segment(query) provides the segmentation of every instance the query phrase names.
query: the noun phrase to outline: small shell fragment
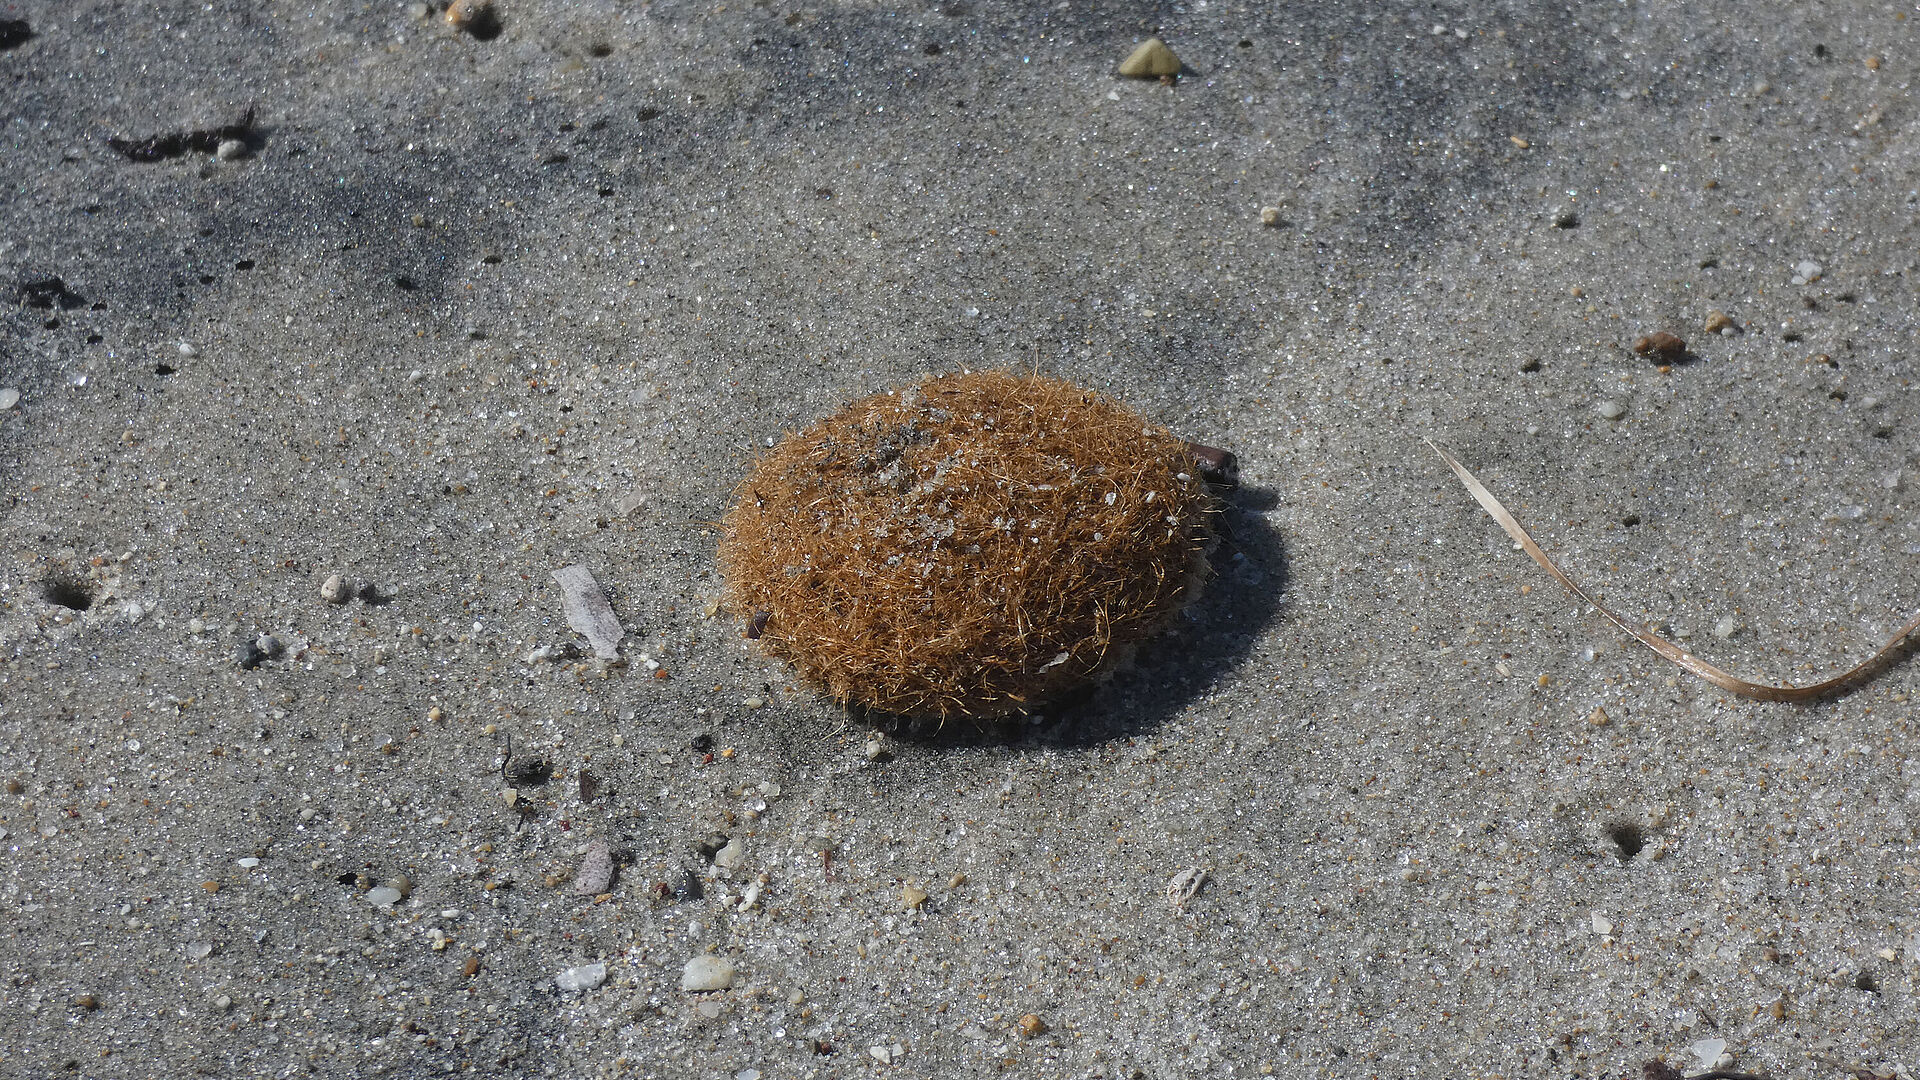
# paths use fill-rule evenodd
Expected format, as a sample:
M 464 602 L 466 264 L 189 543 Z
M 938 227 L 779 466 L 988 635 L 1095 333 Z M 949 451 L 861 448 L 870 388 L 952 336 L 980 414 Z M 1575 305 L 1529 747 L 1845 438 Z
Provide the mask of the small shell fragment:
M 1181 70 L 1182 64 L 1164 41 L 1156 37 L 1142 43 L 1118 66 L 1119 75 L 1135 78 L 1152 79 L 1175 75 Z
M 583 565 L 572 565 L 553 571 L 552 576 L 561 589 L 565 614 L 569 626 L 587 638 L 599 658 L 609 660 L 619 659 L 618 646 L 624 632 L 605 596 L 589 570 Z
M 1187 902 L 1198 893 L 1209 872 L 1203 867 L 1191 867 L 1177 874 L 1169 881 L 1165 891 L 1168 902 L 1178 911 L 1183 911 Z
M 614 866 L 609 847 L 604 841 L 596 840 L 590 844 L 582 862 L 574 877 L 573 892 L 578 895 L 598 895 L 606 892 L 613 878 Z

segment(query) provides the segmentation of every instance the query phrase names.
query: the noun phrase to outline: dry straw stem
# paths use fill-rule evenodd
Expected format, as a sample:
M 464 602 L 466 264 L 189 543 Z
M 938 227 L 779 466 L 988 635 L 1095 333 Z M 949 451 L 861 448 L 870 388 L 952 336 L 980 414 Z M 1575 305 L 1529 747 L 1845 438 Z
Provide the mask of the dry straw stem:
M 762 628 L 759 642 L 839 700 L 901 715 L 982 718 L 1017 712 L 1061 690 L 1108 673 L 1187 602 L 1202 578 L 1216 504 L 1184 442 L 1103 395 L 1049 377 L 963 372 L 862 399 L 781 442 L 755 465 L 723 522 L 718 555 L 729 613 Z
M 1879 650 L 1860 664 L 1831 678 L 1806 686 L 1780 686 L 1746 681 L 1702 660 L 1647 629 L 1635 627 L 1587 593 L 1566 574 L 1544 552 L 1505 507 L 1456 458 L 1429 438 L 1426 443 L 1445 461 L 1476 500 L 1529 555 L 1572 594 L 1594 607 L 1601 615 L 1657 653 L 1683 669 L 1731 693 L 1756 700 L 1796 703 L 1808 702 L 1834 696 L 1858 684 L 1896 658 L 1901 646 L 1920 626 L 1920 614 L 1896 631 Z

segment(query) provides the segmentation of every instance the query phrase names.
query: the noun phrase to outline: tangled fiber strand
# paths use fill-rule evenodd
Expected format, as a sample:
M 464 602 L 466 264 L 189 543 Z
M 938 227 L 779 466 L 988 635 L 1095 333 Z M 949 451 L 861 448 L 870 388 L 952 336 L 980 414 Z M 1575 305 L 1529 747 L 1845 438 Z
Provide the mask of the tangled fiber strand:
M 839 700 L 901 715 L 982 718 L 1004 715 L 1113 670 L 1187 602 L 1203 577 L 1215 503 L 1184 442 L 1102 395 L 1050 378 L 986 372 L 950 375 L 864 399 L 784 440 L 757 463 L 723 522 L 719 553 L 729 611 L 761 628 L 760 644 Z

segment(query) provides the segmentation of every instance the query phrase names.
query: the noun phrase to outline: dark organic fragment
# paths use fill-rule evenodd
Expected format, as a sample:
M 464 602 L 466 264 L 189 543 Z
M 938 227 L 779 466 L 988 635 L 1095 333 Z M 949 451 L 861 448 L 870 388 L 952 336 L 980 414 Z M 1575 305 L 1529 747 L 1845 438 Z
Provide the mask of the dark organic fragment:
M 1187 446 L 1196 459 L 1202 478 L 1211 486 L 1224 490 L 1238 489 L 1239 484 L 1239 469 L 1236 454 L 1222 449 L 1188 441 Z
M 543 785 L 552 779 L 553 767 L 549 762 L 536 758 L 520 758 L 509 761 L 503 768 L 505 779 L 509 785 L 516 788 Z
M 215 128 L 159 134 L 139 141 L 110 136 L 107 141 L 109 147 L 129 160 L 140 163 L 150 163 L 181 156 L 190 152 L 215 154 L 223 141 L 236 140 L 250 145 L 255 131 L 255 109 L 250 106 L 236 123 Z
M 72 310 L 86 305 L 85 298 L 69 289 L 59 276 L 23 282 L 18 288 L 19 297 L 26 306 L 39 309 L 51 309 Z
M 0 19 L 0 51 L 10 50 L 19 46 L 31 39 L 34 35 L 27 21 L 23 19 Z

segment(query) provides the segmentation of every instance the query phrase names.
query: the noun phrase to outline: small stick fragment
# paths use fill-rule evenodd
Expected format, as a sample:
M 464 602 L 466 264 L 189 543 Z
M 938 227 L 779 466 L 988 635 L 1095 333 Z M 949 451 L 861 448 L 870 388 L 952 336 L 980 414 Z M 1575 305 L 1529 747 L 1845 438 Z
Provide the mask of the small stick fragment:
M 1795 703 L 1815 701 L 1844 692 L 1875 673 L 1897 656 L 1899 649 L 1920 626 L 1920 614 L 1901 627 L 1869 658 L 1841 674 L 1814 684 L 1802 686 L 1780 686 L 1746 681 L 1703 661 L 1651 631 L 1629 625 L 1625 619 L 1592 597 L 1556 566 L 1506 508 L 1450 453 L 1428 438 L 1427 444 L 1446 462 L 1474 498 L 1529 555 L 1572 594 L 1587 603 L 1615 625 L 1674 664 L 1732 694 L 1758 700 Z
M 561 586 L 566 617 L 570 627 L 588 638 L 599 658 L 610 660 L 619 659 L 618 646 L 624 634 L 618 620 L 590 572 L 585 566 L 576 564 L 553 571 L 552 577 Z

